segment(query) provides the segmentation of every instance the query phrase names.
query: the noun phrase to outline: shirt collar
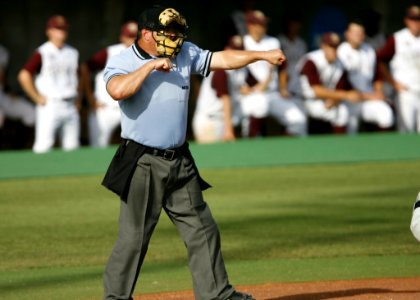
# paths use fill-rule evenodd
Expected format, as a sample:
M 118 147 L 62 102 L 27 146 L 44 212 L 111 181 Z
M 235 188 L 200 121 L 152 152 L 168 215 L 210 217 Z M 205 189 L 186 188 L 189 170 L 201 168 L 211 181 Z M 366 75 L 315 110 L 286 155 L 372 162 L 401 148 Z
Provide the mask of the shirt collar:
M 138 44 L 138 40 L 137 38 L 133 45 L 133 50 L 139 58 L 144 59 L 152 59 L 153 57 L 142 49 Z

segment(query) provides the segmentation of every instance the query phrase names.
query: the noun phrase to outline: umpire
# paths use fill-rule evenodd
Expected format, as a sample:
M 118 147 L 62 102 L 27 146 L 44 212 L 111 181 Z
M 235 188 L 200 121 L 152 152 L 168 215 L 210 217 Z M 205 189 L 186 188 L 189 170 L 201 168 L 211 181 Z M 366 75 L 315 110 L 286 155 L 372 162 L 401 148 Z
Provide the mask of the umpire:
M 190 42 L 185 42 L 187 25 L 185 18 L 174 9 L 154 5 L 140 14 L 138 38 L 134 44 L 109 60 L 104 77 L 109 94 L 119 102 L 122 115 L 121 122 L 123 143 L 119 146 L 102 183 L 121 197 L 119 229 L 118 238 L 109 259 L 104 275 L 105 299 L 131 299 L 152 234 L 163 208 L 177 228 L 187 248 L 190 269 L 192 274 L 195 300 L 253 300 L 252 296 L 237 292 L 229 283 L 221 251 L 219 230 L 202 195 L 202 191 L 210 186 L 200 177 L 186 142 L 188 100 L 191 74 L 208 75 L 212 69 L 236 69 L 258 60 L 265 60 L 273 64 L 280 64 L 286 59 L 280 50 L 264 51 L 246 51 L 230 50 L 213 53 L 202 49 Z

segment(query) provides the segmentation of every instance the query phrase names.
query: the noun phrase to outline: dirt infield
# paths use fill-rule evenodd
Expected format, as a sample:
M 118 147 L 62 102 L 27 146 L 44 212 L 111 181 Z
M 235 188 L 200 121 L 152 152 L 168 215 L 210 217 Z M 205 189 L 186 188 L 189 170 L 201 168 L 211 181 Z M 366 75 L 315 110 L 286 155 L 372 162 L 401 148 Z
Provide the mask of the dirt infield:
M 269 283 L 261 285 L 249 286 L 237 286 L 238 290 L 252 294 L 258 300 L 295 300 L 350 299 L 365 300 L 369 299 L 404 300 L 411 300 L 420 299 L 420 277 L 414 278 L 373 279 L 363 280 L 331 281 L 296 283 Z M 194 300 L 192 291 L 183 291 L 179 292 L 142 295 L 134 298 L 136 300 Z

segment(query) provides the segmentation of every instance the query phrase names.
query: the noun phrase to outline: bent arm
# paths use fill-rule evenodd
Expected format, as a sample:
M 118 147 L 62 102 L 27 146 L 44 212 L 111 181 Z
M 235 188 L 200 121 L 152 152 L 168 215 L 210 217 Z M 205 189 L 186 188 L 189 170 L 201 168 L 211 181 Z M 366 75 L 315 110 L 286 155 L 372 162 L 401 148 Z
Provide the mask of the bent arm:
M 232 113 L 231 100 L 229 95 L 222 95 L 220 99 L 223 103 L 223 110 L 224 130 L 224 135 L 223 140 L 228 141 L 235 140 L 235 138 L 232 121 Z
M 106 87 L 109 94 L 114 100 L 122 100 L 127 98 L 131 96 L 139 90 L 144 81 L 153 70 L 154 70 L 153 61 L 150 61 L 135 71 L 131 73 L 122 75 L 118 75 L 111 78 L 108 82 Z
M 327 99 L 334 102 L 339 102 L 343 100 L 348 100 L 352 102 L 357 102 L 362 100 L 362 94 L 354 90 L 344 90 L 338 89 L 334 90 L 323 87 L 325 86 L 319 85 L 313 85 L 312 88 L 315 94 L 316 98 Z
M 279 91 L 282 96 L 286 98 L 290 97 L 289 96 L 288 87 L 288 79 L 289 81 L 288 74 L 286 68 L 282 68 L 285 66 L 283 64 L 281 71 L 280 69 L 278 77 L 279 87 Z
M 138 91 L 141 87 L 143 83 L 152 71 L 156 70 L 158 71 L 169 72 L 172 67 L 172 63 L 169 59 L 165 58 L 158 59 L 152 60 L 148 62 L 135 71 L 131 73 L 121 75 L 117 75 L 113 77 L 108 81 L 107 86 L 107 90 L 111 97 L 115 100 L 122 100 L 127 98 L 131 96 Z
M 24 91 L 32 101 L 36 104 L 42 105 L 45 104 L 45 100 L 43 96 L 39 94 L 38 90 L 36 88 L 33 80 L 33 76 L 28 70 L 24 69 L 22 69 L 19 73 L 17 78 L 21 86 Z
M 373 86 L 374 88 L 372 92 L 362 93 L 363 98 L 366 100 L 385 100 L 385 97 L 383 91 L 383 82 L 380 80 L 376 80 L 373 82 Z
M 266 51 L 257 51 L 235 50 L 228 50 L 220 51 L 213 53 L 213 54 L 210 66 L 211 70 L 224 69 L 237 69 L 245 66 L 249 64 L 260 60 L 264 60 L 272 64 L 279 65 L 283 63 L 286 59 L 283 53 L 279 48 L 274 50 Z
M 382 72 L 383 72 L 384 80 L 389 83 L 392 87 L 398 91 L 401 91 L 407 89 L 406 86 L 405 86 L 397 81 L 395 79 L 389 69 L 389 67 L 387 63 L 380 61 L 379 63 L 379 67 Z
M 95 99 L 90 80 L 90 76 L 91 74 L 89 69 L 86 63 L 82 63 L 80 67 L 80 81 L 79 81 L 81 86 L 82 92 L 86 98 L 90 108 L 94 110 L 96 107 L 96 99 Z

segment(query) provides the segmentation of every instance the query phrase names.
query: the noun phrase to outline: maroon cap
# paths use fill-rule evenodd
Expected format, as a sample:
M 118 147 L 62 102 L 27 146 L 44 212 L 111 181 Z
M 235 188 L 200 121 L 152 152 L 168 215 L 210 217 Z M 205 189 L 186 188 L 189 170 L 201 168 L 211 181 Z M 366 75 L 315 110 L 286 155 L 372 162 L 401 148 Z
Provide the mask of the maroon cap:
M 50 28 L 55 28 L 65 30 L 69 29 L 68 28 L 68 23 L 65 17 L 61 15 L 55 15 L 51 17 L 50 17 L 47 22 L 47 29 Z
M 325 32 L 321 37 L 321 43 L 324 44 L 325 44 L 331 47 L 336 48 L 338 47 L 341 41 L 339 36 L 337 33 L 333 32 Z
M 137 22 L 132 21 L 128 21 L 122 25 L 120 33 L 121 36 L 125 36 L 131 38 L 137 38 L 138 26 Z
M 269 20 L 269 19 L 262 11 L 258 10 L 252 10 L 245 13 L 245 21 L 248 23 L 253 24 L 257 24 L 261 25 L 266 26 Z
M 415 5 L 408 7 L 406 11 L 406 17 L 410 19 L 416 20 L 420 20 L 420 7 Z
M 239 35 L 233 35 L 229 40 L 226 46 L 226 48 L 237 50 L 244 50 L 243 40 L 241 36 Z

